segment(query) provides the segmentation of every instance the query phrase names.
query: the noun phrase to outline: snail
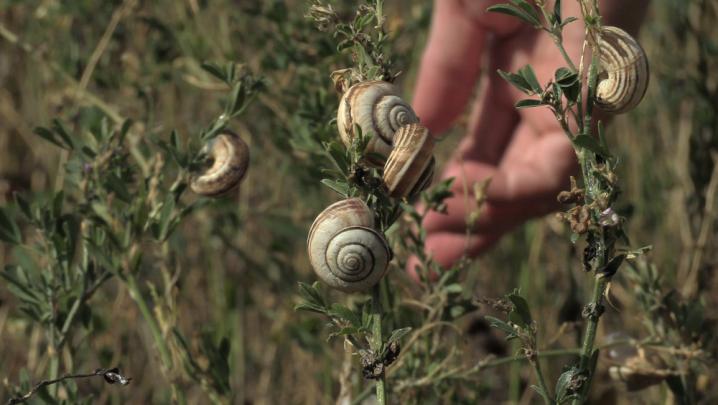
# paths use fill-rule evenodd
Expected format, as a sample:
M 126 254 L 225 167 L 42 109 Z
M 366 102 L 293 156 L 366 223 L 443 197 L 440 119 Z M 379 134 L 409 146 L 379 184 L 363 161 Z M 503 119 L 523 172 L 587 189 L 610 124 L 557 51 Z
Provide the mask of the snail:
M 392 255 L 387 242 L 382 234 L 373 229 L 374 223 L 374 213 L 360 198 L 350 198 L 332 204 L 317 216 L 310 229 L 308 237 L 308 253 L 312 266 L 319 278 L 332 288 L 346 292 L 357 292 L 367 290 L 378 282 L 385 274 Z
M 394 146 L 388 158 L 384 169 L 383 178 L 391 196 L 396 198 L 411 197 L 425 189 L 432 181 L 435 162 L 433 155 L 434 141 L 428 129 L 420 124 L 410 124 L 402 127 L 396 132 L 394 139 Z
M 603 28 L 599 45 L 600 49 L 600 65 L 599 80 L 596 91 L 596 103 L 603 111 L 613 113 L 624 113 L 636 107 L 640 102 L 646 92 L 649 80 L 649 68 L 646 54 L 640 45 L 631 35 L 616 27 L 607 26 Z
M 410 105 L 401 98 L 395 86 L 390 83 L 381 81 L 366 81 L 354 85 L 345 92 L 340 102 L 337 118 L 337 123 L 341 138 L 346 147 L 350 147 L 355 136 L 355 125 L 359 126 L 363 134 L 373 133 L 374 135 L 366 147 L 367 163 L 380 168 L 384 162 L 371 154 L 376 154 L 386 159 L 392 148 L 394 134 L 401 126 L 419 121 Z
M 235 188 L 245 176 L 249 163 L 249 147 L 239 136 L 232 132 L 225 130 L 204 146 L 203 152 L 211 156 L 211 166 L 197 175 L 191 178 L 190 185 L 193 192 L 205 196 L 217 196 L 225 193 Z

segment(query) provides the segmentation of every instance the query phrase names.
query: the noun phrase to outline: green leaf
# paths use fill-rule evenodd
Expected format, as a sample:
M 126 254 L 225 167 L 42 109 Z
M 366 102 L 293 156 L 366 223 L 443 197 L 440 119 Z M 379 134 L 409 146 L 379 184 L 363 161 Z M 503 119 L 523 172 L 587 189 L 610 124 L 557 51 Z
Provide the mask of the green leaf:
M 126 203 L 131 203 L 132 197 L 127 188 L 125 183 L 118 177 L 113 173 L 107 173 L 104 178 L 105 182 L 105 186 L 110 190 L 122 201 Z
M 158 239 L 161 241 L 165 241 L 169 234 L 169 226 L 175 206 L 175 202 L 173 194 L 168 194 L 164 201 L 162 209 L 160 215 L 159 222 Z
M 569 384 L 574 377 L 577 371 L 576 368 L 573 367 L 568 370 L 562 373 L 558 379 L 555 390 L 557 403 L 560 404 L 565 400 L 568 393 Z
M 508 335 L 507 339 L 512 336 L 515 336 L 516 332 L 512 326 L 505 322 L 497 318 L 490 316 L 485 316 L 485 318 L 489 323 L 491 327 L 498 329 L 502 331 Z
M 314 312 L 322 314 L 326 314 L 327 312 L 325 308 L 320 306 L 319 306 L 306 302 L 303 303 L 295 304 L 294 309 L 296 311 L 303 311 Z
M 619 254 L 611 259 L 604 267 L 598 270 L 598 272 L 605 277 L 610 277 L 614 275 L 626 257 L 626 254 Z
M 513 292 L 507 296 L 509 300 L 513 303 L 515 312 L 520 318 L 523 322 L 524 326 L 530 325 L 532 321 L 529 306 L 526 300 L 515 292 Z
M 326 304 L 323 298 L 319 292 L 316 287 L 317 283 L 310 285 L 306 283 L 299 282 L 299 292 L 300 296 L 308 302 L 319 307 L 323 308 L 326 313 Z
M 497 71 L 500 76 L 505 80 L 518 89 L 526 94 L 530 95 L 534 94 L 531 85 L 526 80 L 523 76 L 516 74 L 508 72 L 503 71 L 499 69 Z
M 229 82 L 224 70 L 214 63 L 208 62 L 204 62 L 199 66 L 204 70 L 216 78 L 229 84 Z
M 530 87 L 536 94 L 540 94 L 543 90 L 539 82 L 531 65 L 526 65 L 518 71 L 518 74 L 521 75 L 530 86 Z
M 348 197 L 350 188 L 348 184 L 344 181 L 339 180 L 323 179 L 320 182 L 330 188 L 345 198 Z
M 13 219 L 9 216 L 3 207 L 0 207 L 0 240 L 13 244 L 18 244 L 22 242 L 22 239 L 20 231 L 17 225 Z
M 585 134 L 581 134 L 573 138 L 574 145 L 588 150 L 594 153 L 603 157 L 608 157 L 608 153 L 599 143 L 594 137 Z
M 412 328 L 410 327 L 404 327 L 406 328 L 402 328 L 394 330 L 387 341 L 387 344 L 391 344 L 391 343 L 399 341 L 400 339 L 406 335 L 411 332 Z
M 52 120 L 53 125 L 52 126 L 54 131 L 62 140 L 67 147 L 66 149 L 70 150 L 74 150 L 74 144 L 70 136 L 60 121 L 56 119 Z
M 344 320 L 348 322 L 356 328 L 361 328 L 361 321 L 360 316 L 353 311 L 346 307 L 340 304 L 336 303 L 333 304 L 328 312 L 328 315 Z
M 541 100 L 533 99 L 522 99 L 524 100 L 520 100 L 515 104 L 515 108 L 519 109 L 537 107 L 544 105 Z
M 567 18 L 561 22 L 560 27 L 562 28 L 571 23 L 578 20 L 576 17 L 569 17 Z
M 537 392 L 544 400 L 544 403 L 549 404 L 553 402 L 549 400 L 549 397 L 547 393 L 540 387 L 536 385 L 531 385 L 530 388 Z
M 13 197 L 20 210 L 22 213 L 28 220 L 32 220 L 32 211 L 30 203 L 26 200 L 19 194 L 15 193 Z
M 556 22 L 560 25 L 561 23 L 561 0 L 556 0 L 554 6 L 553 16 Z
M 516 17 L 531 25 L 535 27 L 540 27 L 541 25 L 540 21 L 536 18 L 529 14 L 524 10 L 511 4 L 497 4 L 499 5 L 494 5 L 487 8 L 487 12 L 493 12 L 500 13 Z
M 555 71 L 555 81 L 559 86 L 564 87 L 569 87 L 578 81 L 578 74 L 565 67 L 562 67 Z
M 63 143 L 56 139 L 55 134 L 47 128 L 41 127 L 37 127 L 33 129 L 33 133 L 63 149 L 68 149 Z

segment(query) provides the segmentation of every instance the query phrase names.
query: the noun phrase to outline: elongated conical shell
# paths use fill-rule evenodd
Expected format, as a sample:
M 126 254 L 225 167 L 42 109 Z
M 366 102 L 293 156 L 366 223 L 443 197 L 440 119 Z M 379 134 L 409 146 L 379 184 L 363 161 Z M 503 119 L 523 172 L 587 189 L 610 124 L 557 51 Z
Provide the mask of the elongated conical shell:
M 434 165 L 433 151 L 434 147 L 434 140 L 427 128 L 419 124 L 410 124 L 401 127 L 395 134 L 393 149 L 388 158 L 384 169 L 383 178 L 391 196 L 397 198 L 410 197 L 419 193 L 429 185 L 433 177 Z
M 198 194 L 206 196 L 217 196 L 225 193 L 235 188 L 245 176 L 249 163 L 249 147 L 240 137 L 231 131 L 226 130 L 214 138 L 205 146 L 205 151 L 212 157 L 212 165 L 202 172 L 191 178 L 190 185 L 192 191 Z
M 332 288 L 347 292 L 365 291 L 377 283 L 385 275 L 391 256 L 391 251 L 383 235 L 374 229 L 374 215 L 370 208 L 359 198 L 350 198 L 331 205 L 318 215 L 310 229 L 308 237 L 308 253 L 313 269 L 320 279 Z
M 600 58 L 601 70 L 596 95 L 596 104 L 604 111 L 614 113 L 621 113 L 629 111 L 638 105 L 646 92 L 649 80 L 649 68 L 646 54 L 638 42 L 626 32 L 616 27 L 607 26 L 602 29 L 600 44 Z
M 344 94 L 340 102 L 337 118 L 337 123 L 341 138 L 347 147 L 350 147 L 355 136 L 354 125 L 358 125 L 364 134 L 370 133 L 374 134 L 365 151 L 367 155 L 367 161 L 378 168 L 385 162 L 371 157 L 370 152 L 386 158 L 390 153 L 395 132 L 402 126 L 411 123 L 417 123 L 418 119 L 410 105 L 400 97 L 397 89 L 391 83 L 380 81 L 368 81 L 359 83 L 349 88 Z

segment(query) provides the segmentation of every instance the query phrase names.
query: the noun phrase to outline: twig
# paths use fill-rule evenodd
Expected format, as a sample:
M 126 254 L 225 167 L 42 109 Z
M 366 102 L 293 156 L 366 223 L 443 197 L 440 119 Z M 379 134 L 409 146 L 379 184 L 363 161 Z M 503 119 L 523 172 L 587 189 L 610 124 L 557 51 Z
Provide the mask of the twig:
M 106 369 L 101 368 L 96 370 L 92 373 L 84 374 L 69 374 L 55 379 L 45 380 L 38 383 L 28 392 L 22 396 L 9 399 L 7 403 L 8 405 L 12 405 L 26 402 L 42 388 L 51 385 L 56 384 L 69 379 L 76 379 L 89 378 L 98 376 L 102 376 L 108 384 L 118 383 L 122 385 L 128 385 L 132 379 L 121 375 L 118 368 Z

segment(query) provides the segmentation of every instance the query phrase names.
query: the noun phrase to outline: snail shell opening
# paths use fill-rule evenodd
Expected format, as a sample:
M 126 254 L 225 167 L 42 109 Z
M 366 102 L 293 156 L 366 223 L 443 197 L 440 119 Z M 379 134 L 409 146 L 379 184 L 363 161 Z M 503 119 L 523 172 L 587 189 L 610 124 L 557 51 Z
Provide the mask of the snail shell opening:
M 232 132 L 226 130 L 210 141 L 203 149 L 210 155 L 212 163 L 210 167 L 190 179 L 190 187 L 193 192 L 205 196 L 218 196 L 226 193 L 237 187 L 246 174 L 249 163 L 249 147 L 240 137 Z
M 395 145 L 385 165 L 383 178 L 391 196 L 395 198 L 411 197 L 418 194 L 430 185 L 433 177 L 435 162 L 433 155 L 435 143 L 432 136 L 427 128 L 419 124 L 410 124 L 402 127 L 397 131 L 394 141 Z
M 381 81 L 368 81 L 359 83 L 349 88 L 344 94 L 340 102 L 337 118 L 337 123 L 341 138 L 346 146 L 350 147 L 355 136 L 355 125 L 359 126 L 363 134 L 374 134 L 366 149 L 367 154 L 377 154 L 385 159 L 391 151 L 395 132 L 404 125 L 419 121 L 410 105 L 401 98 L 397 89 L 393 84 Z M 367 161 L 377 167 L 381 167 L 384 162 L 367 155 Z
M 332 204 L 319 214 L 310 228 L 308 239 L 308 254 L 314 271 L 321 280 L 332 288 L 346 292 L 354 292 L 365 291 L 377 283 L 386 273 L 391 256 L 391 251 L 383 235 L 373 229 L 374 215 L 370 208 L 359 198 L 351 198 Z
M 648 86 L 650 73 L 646 54 L 640 45 L 631 35 L 617 27 L 605 26 L 602 30 L 601 40 L 599 44 L 601 73 L 599 71 L 599 80 L 596 91 L 596 104 L 604 111 L 612 113 L 623 113 L 631 110 L 639 104 L 645 94 Z

